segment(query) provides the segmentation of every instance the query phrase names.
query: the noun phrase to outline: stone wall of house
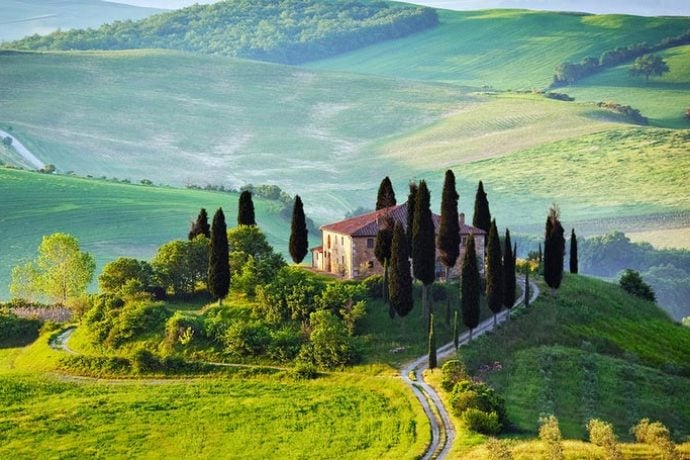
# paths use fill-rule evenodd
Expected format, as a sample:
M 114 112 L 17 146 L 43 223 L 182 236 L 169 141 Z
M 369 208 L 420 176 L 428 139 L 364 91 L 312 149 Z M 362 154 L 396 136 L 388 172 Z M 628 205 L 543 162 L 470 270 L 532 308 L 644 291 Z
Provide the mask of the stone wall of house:
M 353 276 L 356 278 L 364 278 L 371 275 L 379 273 L 383 273 L 383 268 L 379 263 L 375 256 L 375 237 L 354 237 L 353 240 L 354 249 L 353 253 L 354 257 L 353 262 Z
M 350 236 L 338 234 L 333 232 L 323 231 L 323 258 L 324 256 L 323 270 L 332 273 L 348 277 L 352 277 L 352 253 L 353 255 L 352 239 Z

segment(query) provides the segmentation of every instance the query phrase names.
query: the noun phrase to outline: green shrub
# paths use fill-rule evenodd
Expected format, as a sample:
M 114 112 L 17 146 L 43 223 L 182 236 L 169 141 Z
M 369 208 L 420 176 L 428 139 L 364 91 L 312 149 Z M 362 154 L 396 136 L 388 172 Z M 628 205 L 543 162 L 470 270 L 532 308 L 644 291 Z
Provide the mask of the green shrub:
M 539 438 L 545 445 L 545 458 L 549 460 L 564 460 L 564 453 L 562 443 L 562 438 L 558 420 L 555 416 L 551 415 L 547 417 L 541 417 L 539 421 L 540 425 L 539 430 Z
M 331 312 L 326 310 L 322 310 L 311 314 L 310 319 L 312 330 L 309 339 L 309 343 L 303 346 L 298 357 L 302 361 L 310 362 L 319 367 L 328 368 L 347 365 L 355 361 L 356 355 L 351 338 L 343 322 Z
M 61 358 L 58 367 L 63 370 L 76 374 L 97 377 L 117 376 L 127 374 L 131 372 L 132 366 L 131 362 L 128 358 L 99 356 L 98 357 L 79 355 L 66 355 Z
M 459 417 L 466 411 L 470 409 L 476 409 L 488 413 L 495 412 L 499 418 L 502 425 L 506 420 L 505 401 L 497 395 L 494 389 L 485 383 L 467 380 L 463 380 L 455 384 L 449 398 L 452 412 Z
M 638 297 L 654 302 L 656 299 L 655 294 L 651 287 L 646 283 L 643 280 L 638 272 L 630 269 L 626 269 L 620 278 L 619 283 L 622 288 L 629 293 Z
M 603 447 L 605 451 L 605 458 L 608 460 L 622 460 L 623 456 L 619 446 L 617 438 L 611 424 L 597 419 L 591 419 L 587 424 L 587 429 L 589 433 L 590 442 L 595 445 Z
M 462 413 L 462 419 L 468 429 L 482 434 L 493 435 L 497 434 L 501 431 L 502 425 L 496 412 L 492 412 L 488 413 L 475 408 L 469 408 Z
M 142 374 L 154 372 L 162 370 L 160 359 L 152 352 L 143 348 L 139 348 L 133 353 L 131 361 L 133 371 L 138 374 Z
M 299 267 L 287 266 L 280 269 L 272 281 L 268 284 L 256 288 L 256 304 L 257 314 L 270 323 L 279 323 L 291 320 L 306 323 L 310 314 L 317 310 L 318 306 L 315 298 L 323 291 L 323 283 Z
M 125 305 L 116 317 L 112 320 L 112 327 L 104 343 L 110 347 L 117 348 L 125 342 L 134 339 L 137 335 L 161 329 L 163 328 L 167 319 L 171 315 L 166 308 L 161 304 L 153 304 L 146 302 L 132 302 Z
M 366 290 L 368 295 L 370 298 L 379 299 L 383 297 L 383 276 L 376 274 L 377 275 L 372 275 L 363 280 L 362 284 Z
M 270 341 L 267 352 L 270 357 L 274 360 L 282 362 L 287 362 L 293 360 L 298 354 L 304 342 L 304 338 L 299 329 L 291 326 L 286 326 L 270 332 Z
M 270 342 L 270 334 L 268 328 L 262 323 L 255 321 L 251 322 L 237 321 L 230 326 L 226 332 L 224 338 L 224 342 L 227 352 L 236 356 L 256 356 L 265 352 Z
M 449 360 L 444 363 L 441 369 L 442 373 L 442 378 L 441 385 L 444 390 L 448 392 L 451 392 L 456 383 L 462 380 L 467 380 L 468 376 L 464 364 L 457 360 Z
M 0 311 L 0 346 L 6 347 L 8 346 L 25 345 L 34 341 L 38 336 L 41 325 L 40 319 L 30 319 L 20 318 L 8 311 Z
M 168 347 L 173 347 L 178 344 L 185 345 L 189 344 L 194 338 L 203 335 L 204 329 L 203 320 L 198 316 L 177 311 L 166 321 L 165 330 L 165 342 Z
M 309 380 L 314 379 L 318 376 L 318 372 L 316 366 L 312 362 L 306 361 L 298 360 L 292 370 L 291 374 L 295 379 L 300 380 Z

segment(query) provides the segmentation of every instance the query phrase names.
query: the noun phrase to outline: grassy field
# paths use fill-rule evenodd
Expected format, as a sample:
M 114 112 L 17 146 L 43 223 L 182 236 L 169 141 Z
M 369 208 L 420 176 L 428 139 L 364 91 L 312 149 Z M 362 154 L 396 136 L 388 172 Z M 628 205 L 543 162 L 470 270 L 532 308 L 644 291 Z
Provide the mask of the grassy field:
M 223 207 L 228 225 L 235 225 L 238 196 L 234 194 L 131 185 L 95 180 L 41 174 L 0 168 L 0 193 L 3 197 L 0 207 L 0 224 L 4 244 L 0 252 L 0 298 L 8 296 L 8 285 L 11 268 L 25 258 L 33 258 L 43 235 L 58 232 L 71 233 L 79 239 L 82 248 L 92 253 L 97 260 L 97 272 L 109 261 L 119 256 L 127 256 L 147 259 L 153 255 L 157 247 L 172 239 L 185 239 L 191 222 L 197 215 L 201 207 L 205 207 L 211 216 L 218 207 Z M 290 224 L 280 217 L 278 203 L 254 199 L 258 223 L 272 245 L 279 251 L 286 253 Z
M 44 1 L 27 2 L 20 0 L 3 0 L 3 7 L 2 28 L 0 28 L 0 41 L 19 39 L 29 35 L 38 34 L 46 34 L 58 29 L 62 29 L 94 27 L 111 21 L 142 18 L 156 13 L 162 10 L 134 6 L 128 4 L 97 0 L 62 0 L 58 2 Z
M 677 131 L 643 128 L 633 128 L 609 131 L 544 145 L 507 156 L 460 165 L 455 170 L 462 181 L 474 182 L 475 178 L 482 178 L 490 200 L 492 212 L 499 221 L 509 226 L 542 221 L 550 204 L 555 201 L 561 208 L 563 220 L 567 223 L 616 216 L 642 216 L 646 214 L 679 212 L 686 215 L 690 209 L 690 156 L 687 151 L 690 134 L 689 130 Z M 464 194 L 466 200 L 472 199 L 473 195 Z
M 617 286 L 585 277 L 566 275 L 563 285 L 555 298 L 547 292 L 525 312 L 493 334 L 481 338 L 469 347 L 460 350 L 460 355 L 474 373 L 484 364 L 498 362 L 502 363 L 502 370 L 485 372 L 482 377 L 491 382 L 506 399 L 509 421 L 517 432 L 535 434 L 539 413 L 554 413 L 559 419 L 564 435 L 569 438 L 582 438 L 586 435 L 584 425 L 589 418 L 596 417 L 612 422 L 621 438 L 629 440 L 628 429 L 643 416 L 658 419 L 670 426 L 678 440 L 690 434 L 690 404 L 685 396 L 690 368 L 690 330 L 672 322 L 665 313 L 653 304 L 630 296 Z
M 475 101 L 462 89 L 451 85 L 418 83 L 343 74 L 317 72 L 291 67 L 172 52 L 140 51 L 0 55 L 0 119 L 36 156 L 66 172 L 72 170 L 82 175 L 128 177 L 136 182 L 144 178 L 168 184 L 222 184 L 236 188 L 243 184 L 278 183 L 283 189 L 305 195 L 306 212 L 338 219 L 352 208 L 342 197 L 375 191 L 382 177 L 388 173 L 388 165 L 371 163 L 369 142 L 428 124 Z M 340 184 L 336 192 L 332 184 Z
M 286 376 L 260 377 L 240 374 L 236 377 L 157 381 L 82 381 L 29 369 L 26 362 L 49 364 L 59 353 L 48 349 L 45 335 L 27 349 L 0 349 L 0 423 L 2 427 L 0 456 L 20 458 L 82 458 L 96 455 L 111 458 L 184 458 L 316 458 L 333 457 L 353 459 L 386 458 L 415 458 L 422 453 L 429 438 L 429 425 L 420 407 L 411 403 L 412 395 L 398 379 L 352 375 L 331 375 L 312 381 L 296 381 Z
M 651 18 L 617 15 L 592 16 L 563 13 L 553 13 L 518 10 L 450 11 L 439 10 L 441 24 L 434 29 L 392 42 L 380 44 L 330 59 L 308 64 L 309 68 L 341 70 L 421 80 L 442 81 L 477 87 L 487 85 L 502 89 L 529 89 L 546 87 L 551 82 L 555 67 L 565 61 L 578 61 L 587 56 L 599 56 L 603 51 L 644 41 L 654 43 L 665 37 L 685 32 L 689 26 L 685 18 Z
M 666 50 L 657 54 L 663 57 L 670 68 L 669 72 L 660 77 L 653 77 L 648 81 L 643 77 L 632 77 L 629 73 L 631 64 L 623 65 L 579 81 L 576 85 L 560 89 L 580 101 L 612 101 L 637 108 L 655 125 L 674 128 L 690 128 L 690 120 L 683 117 L 686 110 L 690 109 L 690 45 Z

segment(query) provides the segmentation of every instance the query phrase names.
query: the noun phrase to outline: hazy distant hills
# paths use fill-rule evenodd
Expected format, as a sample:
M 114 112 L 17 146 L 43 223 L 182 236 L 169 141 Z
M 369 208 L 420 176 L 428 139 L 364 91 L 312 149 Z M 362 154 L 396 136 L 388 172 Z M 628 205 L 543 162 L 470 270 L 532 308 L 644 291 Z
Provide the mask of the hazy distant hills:
M 460 10 L 474 10 L 494 8 L 505 8 L 528 9 L 552 11 L 575 11 L 602 14 L 626 14 L 648 16 L 662 16 L 666 15 L 685 16 L 690 16 L 690 3 L 686 0 L 592 0 L 417 0 L 412 3 L 433 7 Z M 131 2 L 138 4 L 137 0 Z
M 83 28 L 96 27 L 108 22 L 130 19 L 140 19 L 159 12 L 159 9 L 134 6 L 122 3 L 116 3 L 97 0 L 65 0 L 61 1 L 41 0 L 24 1 L 20 0 L 2 0 L 0 8 L 0 40 L 14 40 L 28 35 L 37 34 L 44 35 L 59 29 Z

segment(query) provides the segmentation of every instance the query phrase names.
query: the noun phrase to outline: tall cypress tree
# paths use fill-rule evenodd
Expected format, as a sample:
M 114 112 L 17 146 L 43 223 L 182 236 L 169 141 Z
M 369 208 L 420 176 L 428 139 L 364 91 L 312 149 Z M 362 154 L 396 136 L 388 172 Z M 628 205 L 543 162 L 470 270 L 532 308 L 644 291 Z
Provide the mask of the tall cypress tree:
M 191 241 L 195 239 L 198 235 L 203 235 L 207 238 L 210 238 L 210 227 L 208 223 L 208 218 L 207 211 L 202 207 L 195 222 L 193 222 L 189 233 L 188 234 L 188 239 Z
M 474 227 L 482 229 L 488 233 L 490 231 L 491 221 L 491 216 L 488 199 L 483 186 L 483 182 L 479 180 L 478 188 L 476 193 L 474 206 L 473 225 Z
M 430 194 L 425 181 L 421 180 L 417 194 L 413 226 L 413 271 L 414 277 L 423 283 L 422 289 L 423 305 L 423 309 L 426 314 L 431 314 L 431 309 L 428 292 L 428 287 L 435 281 L 435 257 L 436 253 L 433 217 L 430 208 Z
M 428 345 L 428 365 L 429 369 L 433 369 L 437 367 L 437 361 L 436 340 L 434 332 L 434 316 L 432 313 L 430 316 L 429 330 Z
M 456 190 L 456 183 L 454 173 L 450 170 L 446 170 L 441 205 L 441 215 L 437 243 L 439 249 L 441 261 L 446 268 L 446 282 L 449 282 L 450 275 L 450 271 L 455 265 L 459 256 L 460 244 L 460 232 L 458 214 L 458 200 L 459 196 Z M 448 296 L 446 304 L 446 324 L 450 325 L 450 296 Z
M 256 225 L 255 216 L 255 212 L 251 192 L 245 189 L 240 195 L 239 199 L 238 220 L 238 225 Z
M 497 315 L 501 310 L 503 306 L 503 271 L 501 257 L 501 248 L 495 218 L 491 223 L 488 237 L 487 250 L 486 296 L 489 309 L 493 312 L 494 326 L 497 324 Z
M 386 176 L 382 181 L 378 190 L 376 206 L 376 210 L 382 209 L 396 205 L 396 199 L 392 184 L 388 176 Z
M 208 278 L 208 288 L 210 293 L 214 299 L 218 299 L 219 305 L 222 305 L 222 299 L 229 293 L 230 279 L 229 252 L 227 234 L 227 228 L 223 211 L 220 207 L 215 214 L 212 222 L 209 255 Z
M 544 279 L 551 289 L 553 293 L 559 288 L 562 280 L 565 246 L 564 230 L 560 222 L 558 208 L 555 206 L 550 209 L 545 228 L 544 255 Z
M 389 296 L 391 308 L 401 317 L 405 316 L 413 309 L 412 279 L 410 268 L 409 257 L 407 247 L 407 240 L 403 226 L 399 223 L 396 223 L 394 229 L 391 250 L 390 272 L 389 283 Z
M 524 300 L 525 308 L 529 308 L 530 298 L 530 292 L 529 277 L 530 269 L 529 264 L 526 265 L 525 274 L 524 296 Z
M 291 232 L 289 242 L 289 251 L 293 261 L 297 264 L 301 263 L 308 252 L 308 231 L 306 225 L 306 220 L 303 208 L 303 204 L 299 195 L 296 194 L 293 209 L 291 225 Z
M 503 297 L 504 295 L 503 304 L 507 309 L 511 309 L 515 301 L 516 281 L 516 266 L 515 253 L 513 247 L 511 246 L 511 242 L 509 229 L 506 229 L 505 240 L 505 245 L 503 261 Z
M 573 227 L 571 232 L 570 253 L 569 266 L 570 264 L 570 273 L 574 274 L 578 274 L 578 255 L 577 238 Z
M 466 240 L 465 251 L 462 264 L 461 293 L 461 305 L 462 319 L 464 324 L 469 330 L 469 339 L 472 340 L 472 333 L 474 328 L 479 324 L 480 310 L 480 295 L 481 289 L 480 280 L 480 276 L 477 264 L 477 257 L 474 236 L 470 235 Z
M 389 216 L 385 216 L 377 233 L 374 252 L 377 259 L 384 269 L 383 280 L 383 298 L 385 303 L 388 303 L 388 283 L 389 269 L 392 246 L 394 220 Z
M 418 189 L 416 182 L 410 182 L 409 187 L 409 192 L 407 204 L 406 227 L 406 233 L 408 248 L 408 254 L 413 255 L 413 234 L 414 216 L 416 205 L 416 200 Z
M 454 346 L 456 350 L 459 348 L 459 324 L 458 311 L 456 310 L 454 311 L 453 324 L 453 340 Z

